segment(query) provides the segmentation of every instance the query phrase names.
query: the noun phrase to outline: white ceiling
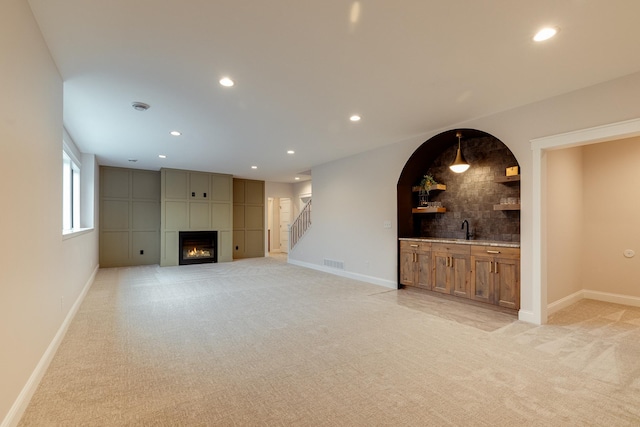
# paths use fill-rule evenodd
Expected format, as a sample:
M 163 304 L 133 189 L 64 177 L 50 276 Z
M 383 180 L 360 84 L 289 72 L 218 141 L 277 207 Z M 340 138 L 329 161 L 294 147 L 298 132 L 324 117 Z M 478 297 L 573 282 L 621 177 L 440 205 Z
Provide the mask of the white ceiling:
M 444 129 L 466 120 L 508 109 L 639 71 L 640 0 L 318 0 L 28 0 L 64 81 L 64 124 L 81 151 L 96 154 L 100 164 L 156 170 L 165 167 L 229 173 L 241 177 L 294 183 L 294 177 L 313 166 L 440 129 Z M 544 24 L 561 27 L 558 37 L 538 45 L 530 38 Z M 217 83 L 221 76 L 232 76 L 237 85 L 226 89 Z M 152 105 L 147 112 L 137 112 L 130 106 L 136 100 Z M 355 112 L 363 117 L 357 124 L 348 120 Z M 168 135 L 171 129 L 183 132 L 179 138 Z

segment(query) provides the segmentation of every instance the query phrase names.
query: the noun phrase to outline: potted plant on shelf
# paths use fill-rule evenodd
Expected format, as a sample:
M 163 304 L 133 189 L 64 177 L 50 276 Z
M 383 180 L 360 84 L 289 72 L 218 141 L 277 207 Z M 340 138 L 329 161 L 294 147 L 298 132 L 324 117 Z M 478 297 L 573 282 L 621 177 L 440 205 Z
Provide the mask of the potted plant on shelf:
M 420 182 L 419 187 L 419 196 L 420 206 L 424 206 L 428 205 L 428 199 L 430 188 L 438 184 L 431 174 L 425 174 Z

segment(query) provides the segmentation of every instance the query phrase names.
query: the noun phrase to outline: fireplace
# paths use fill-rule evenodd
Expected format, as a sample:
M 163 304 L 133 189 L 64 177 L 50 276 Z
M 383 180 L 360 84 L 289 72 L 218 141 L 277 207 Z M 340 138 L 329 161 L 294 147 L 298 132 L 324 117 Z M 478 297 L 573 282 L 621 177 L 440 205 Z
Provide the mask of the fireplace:
M 217 231 L 190 231 L 188 232 L 179 232 L 179 265 L 197 264 L 206 263 L 217 263 Z

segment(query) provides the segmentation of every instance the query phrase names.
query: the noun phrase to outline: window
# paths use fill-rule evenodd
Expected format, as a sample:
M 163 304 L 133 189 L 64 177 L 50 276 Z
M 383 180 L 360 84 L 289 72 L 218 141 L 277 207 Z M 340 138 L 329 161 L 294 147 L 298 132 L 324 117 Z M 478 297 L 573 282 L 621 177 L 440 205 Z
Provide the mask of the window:
M 79 162 L 74 160 L 75 156 L 71 155 L 63 148 L 63 234 L 72 232 L 80 229 L 80 169 Z

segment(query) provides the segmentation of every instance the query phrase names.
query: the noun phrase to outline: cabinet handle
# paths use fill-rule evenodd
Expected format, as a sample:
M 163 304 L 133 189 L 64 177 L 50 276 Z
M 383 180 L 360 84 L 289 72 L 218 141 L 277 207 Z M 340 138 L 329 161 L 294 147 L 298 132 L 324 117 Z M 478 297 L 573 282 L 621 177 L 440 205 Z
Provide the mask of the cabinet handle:
M 418 248 L 419 245 L 415 244 L 411 244 L 410 247 L 414 248 Z
M 498 263 L 496 260 L 494 267 L 494 273 L 498 274 Z
M 494 262 L 490 261 L 490 268 L 489 273 L 492 273 L 493 271 L 493 263 Z
M 486 252 L 490 254 L 499 254 L 502 252 L 495 250 L 487 250 Z

